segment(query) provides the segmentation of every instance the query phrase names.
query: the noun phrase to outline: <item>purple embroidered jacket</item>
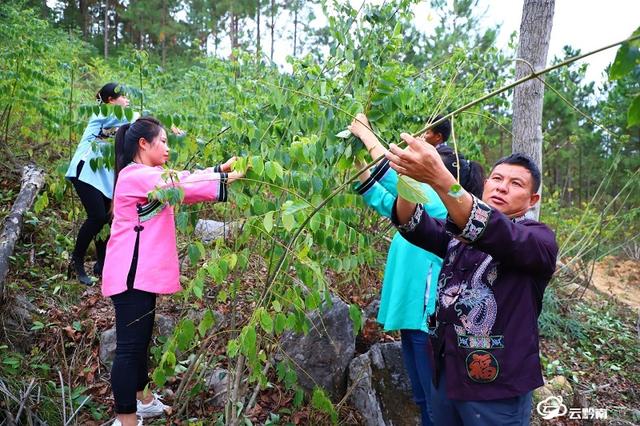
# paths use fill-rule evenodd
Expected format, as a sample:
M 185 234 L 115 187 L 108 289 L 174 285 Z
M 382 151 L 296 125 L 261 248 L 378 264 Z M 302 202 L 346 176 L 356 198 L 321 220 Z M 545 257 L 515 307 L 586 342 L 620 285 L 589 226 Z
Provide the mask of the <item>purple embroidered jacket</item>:
M 542 307 L 543 293 L 555 269 L 558 248 L 554 233 L 544 224 L 522 217 L 513 220 L 474 197 L 470 219 L 462 231 L 450 221 L 444 222 L 429 217 L 419 204 L 408 224 L 398 227 L 403 237 L 412 243 L 439 256 L 444 260 L 438 282 L 436 310 L 430 321 L 430 331 L 434 356 L 435 379 L 436 385 L 443 367 L 446 373 L 447 397 L 459 400 L 491 400 L 519 396 L 543 385 L 540 362 L 537 320 Z M 391 220 L 398 226 L 395 206 Z

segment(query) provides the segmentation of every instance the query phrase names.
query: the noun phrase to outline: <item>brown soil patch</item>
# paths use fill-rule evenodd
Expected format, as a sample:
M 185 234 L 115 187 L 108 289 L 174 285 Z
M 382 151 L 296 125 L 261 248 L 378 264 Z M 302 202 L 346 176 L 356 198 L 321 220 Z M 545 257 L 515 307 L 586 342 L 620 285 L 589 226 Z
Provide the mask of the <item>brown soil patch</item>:
M 596 290 L 603 295 L 614 298 L 632 308 L 640 309 L 640 261 L 636 260 L 624 259 L 608 256 L 595 264 L 591 281 L 591 285 Z

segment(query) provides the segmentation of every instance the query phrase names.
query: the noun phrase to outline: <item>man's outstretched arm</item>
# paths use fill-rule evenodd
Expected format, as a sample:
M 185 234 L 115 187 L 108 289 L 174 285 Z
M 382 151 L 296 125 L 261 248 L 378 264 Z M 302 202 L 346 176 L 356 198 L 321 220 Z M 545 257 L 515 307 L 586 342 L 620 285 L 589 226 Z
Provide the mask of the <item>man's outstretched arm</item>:
M 418 181 L 430 184 L 445 205 L 451 221 L 457 225 L 460 229 L 464 228 L 469 219 L 472 210 L 473 202 L 471 195 L 464 191 L 460 197 L 454 197 L 448 193 L 452 187 L 457 181 L 446 168 L 434 146 L 422 142 L 407 133 L 402 133 L 401 137 L 407 144 L 407 148 L 401 149 L 395 144 L 391 144 L 389 150 L 385 155 L 390 161 L 390 166 L 400 174 L 408 176 Z M 400 224 L 407 224 L 416 210 L 416 204 L 406 200 L 399 196 L 397 201 L 396 208 L 397 219 Z

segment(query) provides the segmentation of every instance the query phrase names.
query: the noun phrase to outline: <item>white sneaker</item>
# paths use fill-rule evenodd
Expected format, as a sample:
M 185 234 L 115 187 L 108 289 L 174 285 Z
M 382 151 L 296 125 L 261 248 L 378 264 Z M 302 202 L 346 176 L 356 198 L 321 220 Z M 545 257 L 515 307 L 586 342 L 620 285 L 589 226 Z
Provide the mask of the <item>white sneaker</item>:
M 119 419 L 116 418 L 112 424 L 111 426 L 122 426 L 122 424 Z M 137 421 L 137 426 L 143 426 L 143 420 L 142 418 L 138 418 Z
M 167 410 L 170 410 L 170 407 L 164 404 L 160 400 L 160 395 L 153 393 L 153 399 L 147 404 L 143 404 L 139 399 L 137 402 L 137 409 L 136 413 L 138 417 L 144 418 L 148 418 L 153 417 L 160 416 L 164 415 Z

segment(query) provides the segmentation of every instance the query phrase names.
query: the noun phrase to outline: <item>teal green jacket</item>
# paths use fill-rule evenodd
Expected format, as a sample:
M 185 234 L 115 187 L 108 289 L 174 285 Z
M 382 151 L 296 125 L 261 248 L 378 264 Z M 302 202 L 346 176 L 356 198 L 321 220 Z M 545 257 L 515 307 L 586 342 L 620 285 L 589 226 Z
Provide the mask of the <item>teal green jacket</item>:
M 387 331 L 404 329 L 427 331 L 427 317 L 434 311 L 438 276 L 442 265 L 441 258 L 410 243 L 396 232 L 390 245 L 384 274 L 380 304 L 377 320 Z M 389 167 L 388 161 L 385 160 L 373 169 L 369 179 L 355 188 L 363 197 L 366 204 L 374 208 L 380 215 L 389 218 L 397 195 L 398 174 Z M 435 191 L 428 184 L 422 184 L 423 190 L 429 201 L 423 205 L 429 216 L 439 219 L 444 219 L 448 213 Z

